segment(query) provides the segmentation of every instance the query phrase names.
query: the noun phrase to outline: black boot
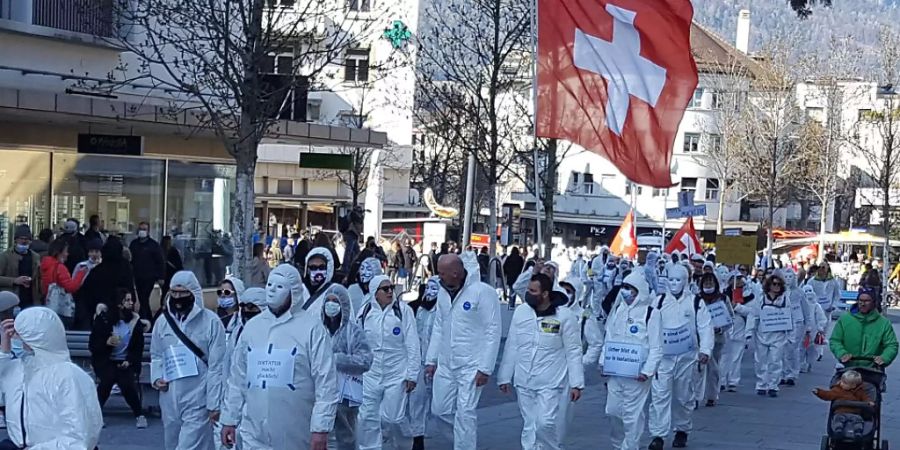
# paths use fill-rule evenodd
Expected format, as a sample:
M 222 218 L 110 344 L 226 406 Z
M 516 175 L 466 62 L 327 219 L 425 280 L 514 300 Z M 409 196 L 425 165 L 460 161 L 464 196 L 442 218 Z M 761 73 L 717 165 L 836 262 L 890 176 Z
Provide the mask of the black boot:
M 413 443 L 412 450 L 423 450 L 425 449 L 424 442 L 424 436 L 417 436 L 413 438 Z
M 648 450 L 663 450 L 664 448 L 664 442 L 662 438 L 660 437 L 654 437 L 648 447 Z
M 688 437 L 687 433 L 680 431 L 676 431 L 674 439 L 672 445 L 673 448 L 683 448 L 687 446 L 687 441 Z

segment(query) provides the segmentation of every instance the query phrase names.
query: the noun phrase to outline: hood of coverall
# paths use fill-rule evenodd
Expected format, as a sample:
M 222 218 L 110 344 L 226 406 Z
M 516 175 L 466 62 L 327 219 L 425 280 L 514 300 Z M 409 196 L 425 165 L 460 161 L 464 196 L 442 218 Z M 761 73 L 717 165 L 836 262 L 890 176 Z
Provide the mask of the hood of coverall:
M 327 299 L 332 294 L 336 296 L 341 309 L 341 327 L 345 326 L 352 318 L 351 315 L 351 300 L 348 292 L 346 289 L 342 289 L 335 284 L 332 284 L 324 294 L 323 299 Z M 325 314 L 324 309 L 324 301 L 323 304 L 323 309 L 321 313 L 324 319 Z
M 322 247 L 316 247 L 309 252 L 305 260 L 305 269 L 306 273 L 303 275 L 309 280 L 309 261 L 314 257 L 322 257 L 326 262 L 326 272 L 324 284 L 318 287 L 320 288 L 333 280 L 334 276 L 334 262 L 333 257 L 329 249 Z
M 792 290 L 798 288 L 797 276 L 796 272 L 789 268 L 783 268 L 778 271 L 785 282 L 786 286 L 785 287 Z
M 190 321 L 202 311 L 204 307 L 202 289 L 200 284 L 194 273 L 190 271 L 178 271 L 173 277 L 170 283 L 170 290 L 175 287 L 182 287 L 188 290 L 192 293 L 194 300 L 194 306 L 188 314 L 185 322 Z M 165 303 L 165 308 L 170 314 L 174 314 L 169 305 L 169 298 L 167 295 Z
M 378 303 L 375 299 L 375 295 L 380 284 L 385 281 L 390 281 L 389 277 L 385 275 L 376 275 L 369 283 L 369 293 L 367 297 L 369 302 Z M 342 314 L 343 312 L 343 302 L 342 304 Z M 393 297 L 396 299 L 396 296 Z
M 658 279 L 658 268 L 659 254 L 655 252 L 650 252 L 646 255 L 646 259 L 643 268 L 643 272 L 649 287 L 654 292 L 659 292 Z
M 680 286 L 682 293 L 687 289 L 687 286 L 690 281 L 690 270 L 684 265 L 680 263 L 678 264 L 673 264 L 667 265 L 666 270 L 667 285 L 665 288 L 665 293 L 674 295 L 671 289 L 672 283 L 671 279 L 678 277 L 681 281 L 681 286 Z
M 227 276 L 224 281 L 228 282 L 234 287 L 236 298 L 239 302 L 242 301 L 242 297 L 246 289 L 245 285 L 241 279 L 231 276 Z
M 64 326 L 56 313 L 45 307 L 31 307 L 21 311 L 15 319 L 15 329 L 22 341 L 34 350 L 33 361 L 45 364 L 70 361 L 69 351 L 67 346 Z
M 245 290 L 239 297 L 240 303 L 249 303 L 257 306 L 260 310 L 261 313 L 267 310 L 266 294 L 265 289 L 256 287 Z M 238 317 L 241 313 L 241 309 L 238 307 Z
M 485 281 L 480 279 L 480 266 L 477 260 L 477 256 L 475 252 L 471 251 L 464 251 L 460 256 L 460 258 L 466 271 L 468 275 L 467 277 L 466 284 L 468 284 L 468 276 L 476 276 L 475 281 Z
M 296 315 L 303 311 L 303 306 L 309 298 L 309 293 L 302 281 L 299 271 L 293 266 L 289 264 L 281 264 L 271 271 L 269 275 L 269 280 L 274 275 L 278 275 L 285 278 L 290 289 L 290 299 L 291 305 L 286 313 L 281 316 L 290 315 Z M 266 310 L 271 311 L 267 306 Z
M 623 279 L 623 285 L 626 284 L 633 286 L 638 290 L 638 294 L 631 306 L 633 307 L 639 305 L 650 303 L 651 295 L 649 286 L 643 274 L 638 272 L 633 272 Z

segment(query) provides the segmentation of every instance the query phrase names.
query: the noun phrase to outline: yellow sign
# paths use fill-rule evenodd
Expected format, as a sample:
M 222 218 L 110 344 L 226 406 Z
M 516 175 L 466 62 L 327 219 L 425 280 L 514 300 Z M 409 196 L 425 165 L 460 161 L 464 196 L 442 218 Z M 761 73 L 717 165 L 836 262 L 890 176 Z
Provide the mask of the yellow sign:
M 719 235 L 716 239 L 716 263 L 732 265 L 743 264 L 751 266 L 755 263 L 757 240 L 757 236 L 727 236 Z

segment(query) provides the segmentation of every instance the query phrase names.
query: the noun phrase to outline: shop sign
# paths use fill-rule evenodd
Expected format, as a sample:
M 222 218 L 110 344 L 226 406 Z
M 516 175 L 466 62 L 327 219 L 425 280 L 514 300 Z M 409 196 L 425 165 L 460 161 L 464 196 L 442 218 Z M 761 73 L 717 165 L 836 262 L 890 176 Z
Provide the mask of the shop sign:
M 143 136 L 110 135 L 88 134 L 78 134 L 77 152 L 81 154 L 115 155 L 126 156 L 143 156 Z

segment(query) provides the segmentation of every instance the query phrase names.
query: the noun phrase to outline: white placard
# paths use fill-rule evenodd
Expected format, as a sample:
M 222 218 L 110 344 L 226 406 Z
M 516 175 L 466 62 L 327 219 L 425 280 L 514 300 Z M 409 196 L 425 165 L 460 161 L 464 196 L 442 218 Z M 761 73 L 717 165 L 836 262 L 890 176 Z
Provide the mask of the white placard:
M 706 305 L 706 306 L 711 318 L 711 323 L 714 328 L 727 328 L 733 325 L 733 318 L 729 312 L 724 302 L 725 301 L 718 301 L 714 303 Z
M 253 387 L 265 389 L 272 388 L 293 388 L 294 358 L 290 350 L 275 349 L 271 348 L 265 349 L 253 349 L 248 353 L 247 368 L 247 382 Z
M 338 372 L 338 385 L 343 399 L 348 400 L 350 406 L 358 406 L 362 404 L 363 398 L 363 385 L 362 376 L 355 376 Z
M 667 356 L 674 356 L 684 354 L 695 350 L 695 338 L 689 325 L 685 324 L 677 328 L 663 328 L 662 333 L 663 340 L 662 345 L 663 354 Z
M 759 324 L 758 331 L 762 333 L 781 332 L 789 331 L 793 329 L 791 309 L 786 307 L 764 306 L 760 308 Z
M 643 364 L 646 358 L 642 345 L 614 342 L 606 342 L 604 345 L 604 350 L 603 371 L 604 375 L 634 378 L 638 377 Z
M 803 323 L 805 320 L 801 303 L 796 301 L 791 303 L 791 308 L 792 320 L 795 324 L 799 323 Z
M 169 346 L 165 351 L 164 372 L 164 377 L 165 381 L 170 382 L 179 379 L 198 375 L 198 369 L 196 357 L 186 346 L 183 345 Z

